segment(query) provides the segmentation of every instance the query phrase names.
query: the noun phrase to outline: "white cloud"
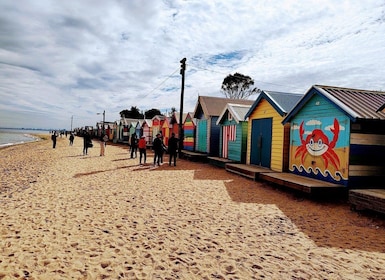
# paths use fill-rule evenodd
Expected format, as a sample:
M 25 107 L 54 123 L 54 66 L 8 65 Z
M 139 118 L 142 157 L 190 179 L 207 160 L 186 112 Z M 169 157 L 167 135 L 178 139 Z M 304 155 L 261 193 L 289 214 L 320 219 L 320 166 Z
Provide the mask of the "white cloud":
M 69 128 L 72 114 L 76 126 L 93 125 L 101 119 L 96 113 L 106 110 L 106 121 L 118 120 L 120 111 L 135 106 L 143 110 L 154 108 L 165 110 L 175 107 L 179 109 L 181 79 L 179 73 L 180 59 L 187 57 L 187 63 L 184 111 L 193 111 L 199 94 L 221 96 L 220 86 L 226 75 L 238 72 L 254 78 L 257 86 L 263 89 L 304 93 L 313 83 L 367 89 L 385 90 L 385 75 L 383 50 L 385 29 L 385 5 L 380 1 L 256 1 L 155 1 L 75 1 L 53 1 L 2 0 L 0 4 L 0 107 L 0 126 L 26 126 L 46 128 Z

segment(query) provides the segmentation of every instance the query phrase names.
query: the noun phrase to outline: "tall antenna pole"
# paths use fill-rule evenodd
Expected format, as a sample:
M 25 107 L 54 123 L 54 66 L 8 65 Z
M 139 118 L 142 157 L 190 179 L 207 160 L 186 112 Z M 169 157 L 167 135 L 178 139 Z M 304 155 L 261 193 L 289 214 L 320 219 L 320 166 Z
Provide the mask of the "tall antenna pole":
M 181 151 L 183 148 L 184 135 L 183 126 L 182 121 L 183 123 L 183 110 L 184 90 L 185 76 L 186 62 L 186 58 L 184 58 L 180 61 L 181 65 L 180 73 L 182 76 L 181 92 L 180 107 L 179 127 L 179 145 L 178 149 L 179 159 L 181 156 Z

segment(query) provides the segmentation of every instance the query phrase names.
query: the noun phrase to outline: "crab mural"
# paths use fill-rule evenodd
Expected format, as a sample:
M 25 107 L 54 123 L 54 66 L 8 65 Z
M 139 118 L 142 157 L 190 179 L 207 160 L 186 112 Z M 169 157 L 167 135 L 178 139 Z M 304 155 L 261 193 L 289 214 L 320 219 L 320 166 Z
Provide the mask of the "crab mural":
M 340 128 L 338 120 L 334 118 L 333 128 L 330 129 L 333 134 L 333 139 L 329 143 L 329 139 L 321 129 L 314 129 L 304 140 L 304 122 L 301 123 L 299 130 L 301 144 L 296 150 L 295 157 L 301 156 L 301 162 L 303 165 L 305 156 L 309 154 L 313 156 L 321 156 L 326 168 L 328 167 L 330 161 L 333 166 L 337 169 L 339 168 L 340 162 L 338 155 L 333 150 L 337 142 L 339 136 Z

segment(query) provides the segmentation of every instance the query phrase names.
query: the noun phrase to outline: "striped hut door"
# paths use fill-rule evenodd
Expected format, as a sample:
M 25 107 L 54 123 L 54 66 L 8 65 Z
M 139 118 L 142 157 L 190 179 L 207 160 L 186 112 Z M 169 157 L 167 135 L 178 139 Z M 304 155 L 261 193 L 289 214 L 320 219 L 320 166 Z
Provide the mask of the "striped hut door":
M 222 146 L 222 157 L 227 159 L 228 158 L 229 142 L 230 141 L 235 141 L 236 135 L 236 126 L 234 125 L 230 125 L 226 126 L 223 126 Z

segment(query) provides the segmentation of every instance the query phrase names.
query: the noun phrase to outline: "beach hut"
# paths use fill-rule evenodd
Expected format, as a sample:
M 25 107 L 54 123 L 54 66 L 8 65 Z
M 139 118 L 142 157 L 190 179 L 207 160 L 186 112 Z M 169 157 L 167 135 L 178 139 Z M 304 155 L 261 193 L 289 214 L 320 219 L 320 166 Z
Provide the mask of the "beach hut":
M 137 122 L 135 129 L 135 131 L 139 139 L 143 134 L 142 127 L 142 125 L 144 121 L 145 120 L 139 119 Z
M 355 89 L 318 85 L 314 85 L 306 93 L 284 120 L 283 124 L 290 122 L 291 126 L 290 135 L 290 155 L 289 166 L 290 172 L 304 176 L 319 179 L 352 188 L 384 187 L 385 177 L 385 113 L 380 108 L 385 104 L 385 92 Z
M 180 117 L 180 113 L 176 112 L 174 112 L 171 117 L 170 124 L 171 124 L 170 133 L 175 133 L 175 134 L 179 139 L 179 129 Z M 183 113 L 182 118 L 182 130 L 183 128 L 184 121 L 187 115 L 187 113 Z
M 282 126 L 282 120 L 300 99 L 304 94 L 298 94 L 282 92 L 278 92 L 262 90 L 245 116 L 248 122 L 246 164 L 256 165 L 268 168 L 274 171 L 287 171 L 289 158 L 289 145 L 290 125 Z
M 150 119 L 144 119 L 142 125 L 142 132 L 145 137 L 146 143 L 147 145 L 151 145 L 152 143 L 153 136 L 152 131 L 152 120 Z
M 162 128 L 165 118 L 165 116 L 161 115 L 157 115 L 152 118 L 152 134 L 153 138 L 155 137 L 157 133 L 162 133 Z
M 123 117 L 122 117 L 119 122 L 117 129 L 117 135 L 115 136 L 116 142 L 123 143 L 128 143 L 129 139 L 129 135 L 130 119 Z
M 188 112 L 185 117 L 183 123 L 184 136 L 183 143 L 183 148 L 188 151 L 194 151 L 195 149 L 195 145 L 196 125 L 196 120 L 193 116 L 193 112 Z
M 197 119 L 196 128 L 196 136 L 195 151 L 208 154 L 210 156 L 215 157 L 219 157 L 219 150 L 220 126 L 216 124 L 217 120 L 223 109 L 227 103 L 238 104 L 250 105 L 254 102 L 250 100 L 236 99 L 232 99 L 215 97 L 207 96 L 199 96 L 195 108 L 193 117 Z
M 172 126 L 171 121 L 171 117 L 164 117 L 164 120 L 162 125 L 162 129 L 161 129 L 163 137 L 163 141 L 166 146 L 168 145 L 168 140 L 171 135 Z
M 220 114 L 216 124 L 220 126 L 220 144 L 219 157 L 242 163 L 245 163 L 246 158 L 247 138 L 247 132 L 248 124 L 245 120 L 245 114 L 250 110 L 251 105 L 247 105 L 235 104 L 227 103 L 221 114 Z

